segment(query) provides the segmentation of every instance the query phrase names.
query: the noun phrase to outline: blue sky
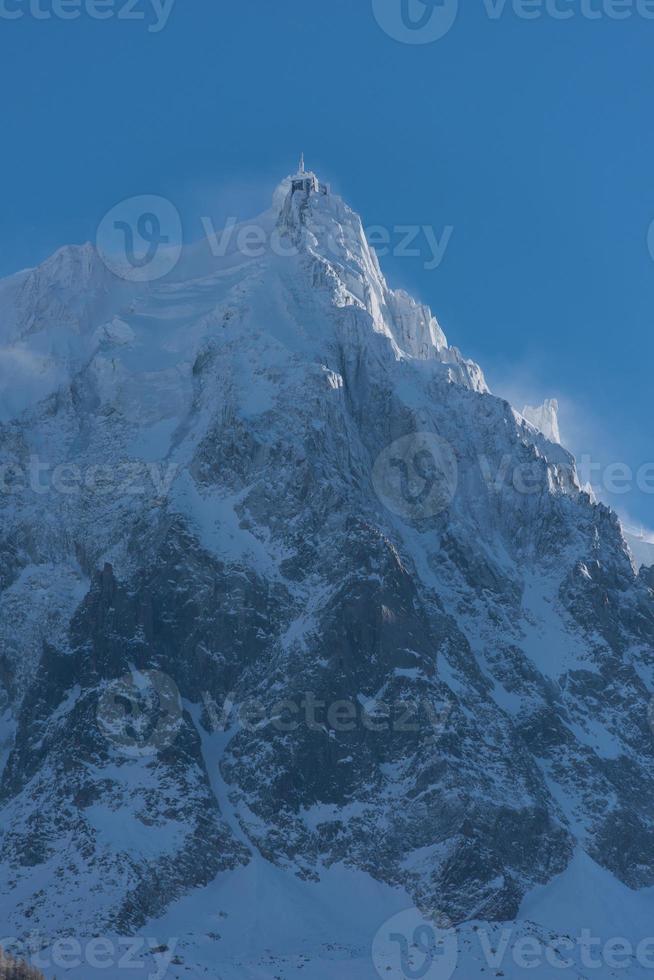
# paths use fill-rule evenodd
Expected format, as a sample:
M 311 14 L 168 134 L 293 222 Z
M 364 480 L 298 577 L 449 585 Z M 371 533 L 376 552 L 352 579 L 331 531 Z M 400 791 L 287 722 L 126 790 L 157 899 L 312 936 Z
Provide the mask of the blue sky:
M 465 0 L 450 31 L 430 44 L 402 43 L 381 28 L 399 17 L 400 0 L 239 0 L 176 0 L 165 23 L 150 0 L 136 0 L 129 20 L 124 0 L 105 0 L 106 20 L 91 17 L 86 0 L 77 19 L 46 18 L 54 0 L 0 0 L 0 81 L 5 95 L 2 114 L 0 276 L 40 261 L 60 244 L 93 240 L 102 215 L 121 199 L 138 194 L 162 194 L 178 205 L 188 239 L 201 236 L 200 215 L 250 217 L 263 209 L 277 180 L 293 169 L 299 150 L 361 213 L 367 225 L 428 225 L 439 236 L 448 225 L 454 229 L 440 267 L 426 270 L 425 257 L 390 256 L 382 262 L 392 284 L 404 286 L 433 307 L 451 341 L 482 364 L 492 387 L 516 400 L 560 397 L 564 435 L 575 452 L 590 454 L 599 466 L 623 461 L 635 471 L 654 459 L 650 422 L 654 342 L 654 262 L 648 248 L 648 230 L 654 218 L 654 143 L 651 103 L 654 86 L 654 22 L 627 0 L 556 0 L 572 16 L 562 21 L 543 9 L 535 19 L 526 19 L 512 1 L 492 17 L 493 0 Z M 653 494 L 635 491 L 606 499 L 651 527 Z M 419 0 L 409 0 L 413 16 L 425 11 Z

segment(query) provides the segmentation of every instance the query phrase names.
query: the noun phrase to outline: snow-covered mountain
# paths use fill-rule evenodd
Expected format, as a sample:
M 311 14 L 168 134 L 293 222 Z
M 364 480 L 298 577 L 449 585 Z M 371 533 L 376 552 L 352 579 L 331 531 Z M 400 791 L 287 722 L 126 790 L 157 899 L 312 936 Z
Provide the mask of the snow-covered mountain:
M 628 526 L 624 526 L 625 537 L 636 562 L 637 567 L 644 567 L 650 568 L 654 566 L 654 537 L 651 532 L 647 532 L 642 528 L 635 528 Z
M 282 182 L 259 225 L 269 246 L 254 258 L 232 245 L 218 258 L 203 243 L 186 248 L 174 272 L 156 283 L 117 280 L 92 245 L 64 248 L 40 267 L 0 282 L 0 769 L 0 934 L 49 947 L 57 937 L 137 936 L 168 976 L 273 977 L 377 977 L 371 942 L 384 920 L 410 906 L 442 913 L 462 931 L 458 977 L 482 976 L 472 923 L 513 924 L 518 936 L 614 927 L 636 940 L 654 905 L 654 742 L 648 712 L 653 689 L 654 572 L 636 569 L 617 516 L 580 489 L 573 457 L 556 441 L 554 405 L 528 418 L 488 391 L 481 369 L 450 346 L 430 310 L 387 285 L 355 212 L 310 176 Z M 625 912 L 611 921 L 596 890 Z M 94 972 L 86 961 L 74 975 L 86 978 Z
M 540 406 L 535 408 L 530 406 L 525 406 L 522 411 L 523 417 L 538 429 L 551 441 L 560 445 L 561 439 L 558 416 L 559 410 L 558 400 L 554 399 L 548 399 Z

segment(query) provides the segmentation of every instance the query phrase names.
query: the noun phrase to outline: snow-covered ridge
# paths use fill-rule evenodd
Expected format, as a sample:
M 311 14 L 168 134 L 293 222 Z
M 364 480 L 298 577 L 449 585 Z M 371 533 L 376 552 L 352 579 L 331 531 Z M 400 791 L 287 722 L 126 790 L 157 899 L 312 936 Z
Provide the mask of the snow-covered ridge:
M 625 524 L 623 526 L 626 540 L 630 548 L 636 562 L 637 567 L 654 568 L 654 535 L 641 528 L 632 527 Z
M 118 280 L 105 266 L 92 244 L 63 247 L 37 268 L 0 282 L 0 405 L 4 419 L 14 417 L 70 383 L 76 372 L 99 352 L 105 333 L 103 321 L 109 323 L 126 309 L 142 307 L 148 302 L 162 303 L 190 282 L 199 301 L 202 292 L 219 300 L 228 293 L 237 275 L 246 283 L 254 277 L 294 277 L 317 276 L 329 290 L 335 305 L 356 307 L 369 314 L 368 329 L 387 338 L 396 356 L 439 361 L 451 367 L 452 379 L 481 391 L 486 390 L 481 370 L 450 347 L 432 311 L 403 292 L 389 289 L 374 251 L 368 246 L 360 217 L 335 195 L 313 196 L 309 202 L 292 192 L 290 176 L 274 191 L 272 209 L 255 220 L 268 240 L 265 256 L 254 259 L 238 249 L 238 225 L 232 231 L 226 246 L 212 250 L 212 241 L 204 240 L 184 247 L 176 268 L 161 282 L 141 285 Z M 139 358 L 144 366 L 156 358 L 156 337 L 139 339 Z M 278 255 L 271 234 L 280 230 L 283 256 Z M 317 267 L 307 271 L 307 259 Z M 211 232 L 222 243 L 222 233 Z M 182 354 L 182 343 L 175 344 Z
M 545 400 L 543 405 L 537 407 L 525 406 L 522 411 L 522 416 L 550 440 L 555 443 L 561 444 L 561 438 L 559 426 L 559 405 L 556 399 Z

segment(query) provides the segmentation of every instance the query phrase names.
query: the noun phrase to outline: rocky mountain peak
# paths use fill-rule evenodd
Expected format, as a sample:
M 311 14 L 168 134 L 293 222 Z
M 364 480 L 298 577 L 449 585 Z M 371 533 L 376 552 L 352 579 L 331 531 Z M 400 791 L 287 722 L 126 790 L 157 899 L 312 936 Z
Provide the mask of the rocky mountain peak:
M 209 925 L 195 901 L 252 904 L 268 886 L 284 909 L 315 902 L 338 919 L 338 876 L 424 910 L 438 908 L 455 924 L 534 918 L 530 897 L 583 867 L 612 881 L 616 896 L 654 886 L 654 748 L 648 713 L 653 682 L 654 598 L 647 574 L 636 575 L 616 516 L 581 490 L 572 456 L 554 440 L 554 403 L 528 418 L 488 391 L 481 369 L 450 346 L 428 307 L 389 286 L 355 212 L 304 168 L 279 188 L 264 224 L 282 243 L 253 258 L 231 250 L 207 263 L 195 246 L 186 250 L 174 275 L 156 284 L 114 288 L 88 248 L 63 254 L 0 288 L 0 327 L 31 388 L 7 373 L 6 412 L 0 424 L 0 462 L 13 490 L 0 495 L 0 768 L 0 934 L 26 941 L 31 930 L 62 937 L 73 923 L 87 935 L 140 933 L 163 924 L 200 963 Z M 228 937 L 219 955 L 241 975 L 242 945 Z

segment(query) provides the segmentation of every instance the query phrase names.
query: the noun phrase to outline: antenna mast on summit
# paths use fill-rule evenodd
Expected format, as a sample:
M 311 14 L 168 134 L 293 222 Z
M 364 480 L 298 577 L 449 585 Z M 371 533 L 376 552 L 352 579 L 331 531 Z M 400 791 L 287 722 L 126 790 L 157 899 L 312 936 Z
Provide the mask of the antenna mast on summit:
M 305 164 L 304 153 L 302 152 L 301 154 L 299 167 L 299 171 L 297 171 L 301 174 L 305 174 Z

